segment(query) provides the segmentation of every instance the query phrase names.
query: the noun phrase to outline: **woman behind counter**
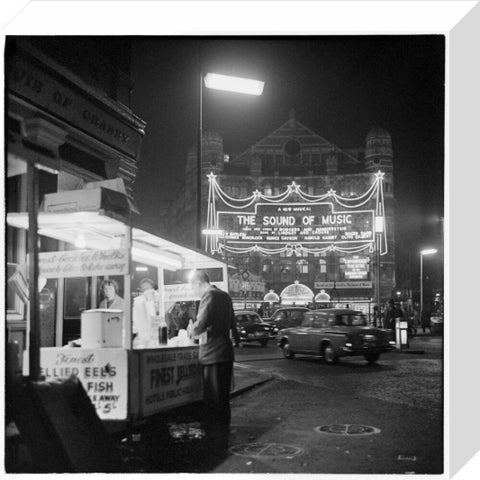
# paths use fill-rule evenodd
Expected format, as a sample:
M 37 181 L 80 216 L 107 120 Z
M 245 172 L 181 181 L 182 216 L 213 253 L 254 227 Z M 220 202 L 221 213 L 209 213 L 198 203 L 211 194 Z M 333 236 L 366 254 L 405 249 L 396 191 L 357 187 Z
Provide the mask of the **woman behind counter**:
M 104 296 L 103 300 L 100 303 L 99 308 L 119 309 L 123 311 L 123 298 L 118 295 L 119 288 L 117 282 L 114 280 L 104 280 L 101 285 L 101 291 Z

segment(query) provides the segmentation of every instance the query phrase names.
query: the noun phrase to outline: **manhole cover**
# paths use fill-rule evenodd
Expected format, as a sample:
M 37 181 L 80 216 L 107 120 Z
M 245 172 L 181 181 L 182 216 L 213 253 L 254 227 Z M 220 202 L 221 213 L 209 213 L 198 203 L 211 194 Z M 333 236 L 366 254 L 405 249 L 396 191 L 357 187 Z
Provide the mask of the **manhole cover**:
M 381 430 L 375 427 L 363 425 L 355 424 L 332 424 L 330 425 L 326 425 L 315 427 L 314 429 L 317 433 L 321 433 L 338 435 L 342 435 L 344 436 L 349 435 L 356 436 L 377 434 L 381 432 Z
M 236 445 L 230 448 L 230 452 L 236 455 L 250 457 L 291 457 L 303 454 L 304 450 L 298 447 L 290 445 L 274 443 L 251 443 L 249 444 L 242 444 Z

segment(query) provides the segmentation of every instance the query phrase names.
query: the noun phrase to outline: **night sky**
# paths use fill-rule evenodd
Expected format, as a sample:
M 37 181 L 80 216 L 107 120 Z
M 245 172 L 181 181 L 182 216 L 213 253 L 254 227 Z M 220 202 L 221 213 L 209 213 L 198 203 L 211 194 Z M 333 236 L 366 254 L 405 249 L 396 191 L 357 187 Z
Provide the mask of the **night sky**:
M 132 100 L 132 111 L 148 123 L 134 192 L 144 224 L 155 228 L 158 223 L 158 210 L 180 189 L 188 150 L 195 145 L 197 132 L 199 64 L 202 70 L 265 80 L 264 95 L 256 97 L 204 89 L 204 129 L 214 129 L 223 136 L 225 153 L 240 153 L 276 129 L 288 120 L 290 108 L 295 108 L 297 119 L 316 133 L 340 147 L 364 147 L 367 133 L 374 126 L 384 127 L 391 133 L 394 156 L 395 197 L 397 202 L 396 229 L 415 251 L 438 240 L 444 201 L 444 80 L 445 40 L 443 35 L 376 36 L 204 37 L 139 37 L 132 40 L 131 56 L 132 66 L 131 75 L 135 83 Z

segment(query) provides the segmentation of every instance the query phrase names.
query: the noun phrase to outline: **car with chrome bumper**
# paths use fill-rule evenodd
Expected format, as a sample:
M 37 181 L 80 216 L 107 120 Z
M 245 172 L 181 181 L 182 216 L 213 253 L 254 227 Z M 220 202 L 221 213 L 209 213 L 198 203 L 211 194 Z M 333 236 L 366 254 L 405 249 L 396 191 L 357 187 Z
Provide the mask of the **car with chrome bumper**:
M 244 310 L 246 311 L 235 311 L 235 320 L 241 343 L 244 342 L 248 343 L 253 342 L 259 342 L 262 346 L 266 346 L 271 338 L 275 338 L 275 336 L 270 325 L 264 323 L 260 317 L 256 312 Z
M 281 348 L 285 358 L 292 359 L 296 354 L 321 356 L 327 364 L 335 364 L 340 357 L 353 356 L 364 356 L 369 364 L 376 363 L 381 354 L 392 350 L 395 345 L 391 331 L 369 326 L 365 315 L 361 312 L 349 309 L 322 309 L 305 313 L 302 322 L 299 326 L 283 329 L 278 332 L 276 339 L 277 346 Z

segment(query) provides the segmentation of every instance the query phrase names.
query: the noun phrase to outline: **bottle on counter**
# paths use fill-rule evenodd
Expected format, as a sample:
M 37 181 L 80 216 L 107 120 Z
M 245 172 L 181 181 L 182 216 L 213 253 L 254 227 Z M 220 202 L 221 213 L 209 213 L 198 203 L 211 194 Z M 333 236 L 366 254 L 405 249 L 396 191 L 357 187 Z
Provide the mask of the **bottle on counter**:
M 168 328 L 165 319 L 161 317 L 159 325 L 159 341 L 160 345 L 167 345 L 168 341 Z
M 193 319 L 191 318 L 189 318 L 189 322 L 187 327 L 186 329 L 188 338 L 193 338 Z

